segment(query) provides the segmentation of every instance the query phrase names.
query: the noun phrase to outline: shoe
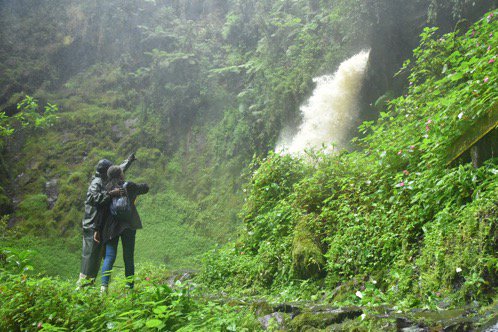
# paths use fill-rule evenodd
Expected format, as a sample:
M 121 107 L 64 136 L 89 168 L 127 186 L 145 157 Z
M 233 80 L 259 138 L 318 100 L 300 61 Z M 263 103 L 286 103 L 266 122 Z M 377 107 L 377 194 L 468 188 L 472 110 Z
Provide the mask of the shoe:
M 76 284 L 77 285 L 76 290 L 77 291 L 78 291 L 86 287 L 93 286 L 95 281 L 95 278 L 93 278 L 84 274 L 81 274 L 80 272 L 79 278 Z

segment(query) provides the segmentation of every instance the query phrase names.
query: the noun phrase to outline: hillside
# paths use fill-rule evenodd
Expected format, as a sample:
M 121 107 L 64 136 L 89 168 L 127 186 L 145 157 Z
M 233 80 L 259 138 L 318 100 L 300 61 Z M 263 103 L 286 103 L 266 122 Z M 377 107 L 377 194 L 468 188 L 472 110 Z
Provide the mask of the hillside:
M 439 23 L 448 31 L 464 14 L 468 21 L 484 13 L 491 3 L 472 5 L 464 1 L 455 1 L 450 12 L 444 2 L 408 1 L 394 7 L 383 1 L 377 3 L 338 1 L 310 2 L 306 4 L 259 2 L 250 4 L 232 0 L 223 5 L 215 1 L 188 2 L 144 1 L 93 3 L 66 2 L 6 1 L 1 7 L 2 32 L 0 61 L 2 73 L 0 107 L 8 116 L 17 113 L 16 104 L 28 93 L 44 104 L 48 101 L 59 106 L 59 119 L 50 130 L 33 133 L 19 133 L 3 145 L 4 166 L 1 171 L 2 213 L 11 215 L 10 221 L 28 230 L 48 223 L 54 233 L 77 234 L 85 189 L 98 159 L 107 157 L 116 162 L 136 150 L 139 161 L 130 171 L 130 177 L 155 184 L 154 192 L 173 191 L 196 207 L 190 214 L 190 224 L 202 226 L 207 236 L 223 242 L 237 227 L 237 213 L 243 201 L 241 171 L 249 165 L 253 155 L 262 156 L 274 148 L 282 129 L 296 127 L 300 121 L 299 108 L 313 90 L 313 77 L 333 73 L 344 59 L 365 48 L 371 48 L 369 69 L 361 96 L 359 125 L 363 119 L 375 119 L 383 103 L 375 103 L 379 97 L 402 93 L 407 79 L 391 79 L 417 44 L 418 36 L 427 21 Z M 32 203 L 49 209 L 30 209 Z M 404 30 L 396 27 L 410 21 Z
M 58 104 L 57 118 L 32 126 L 15 125 L 11 136 L 2 136 L 2 241 L 0 263 L 1 328 L 9 330 L 219 330 L 223 331 L 284 330 L 398 331 L 403 327 L 480 329 L 494 324 L 498 315 L 496 308 L 498 196 L 496 122 L 479 136 L 483 119 L 495 119 L 498 111 L 498 35 L 498 14 L 491 3 L 411 1 L 402 16 L 386 2 L 357 1 L 353 4 L 347 1 L 272 2 L 162 1 L 107 2 L 103 8 L 92 3 L 64 5 L 46 4 L 24 7 L 20 1 L 2 4 L 2 19 L 9 28 L 2 32 L 2 108 L 6 113 L 5 124 L 16 120 L 16 103 L 27 93 L 35 95 L 40 106 Z M 117 162 L 134 150 L 138 159 L 126 175 L 134 181 L 150 183 L 151 192 L 136 203 L 145 224 L 137 236 L 137 289 L 128 292 L 119 278 L 105 297 L 94 288 L 74 291 L 81 247 L 80 224 L 86 188 L 97 161 L 105 157 Z M 315 86 L 312 78 L 333 73 L 343 61 L 366 47 L 370 49 L 363 85 L 358 98 L 358 129 L 348 133 L 351 149 L 330 154 L 326 148 L 290 154 L 273 152 L 283 129 L 299 126 L 302 108 Z M 455 148 L 469 132 L 481 141 L 455 160 Z M 397 40 L 407 41 L 404 48 L 386 57 L 384 46 Z M 10 35 L 25 36 L 27 43 L 13 44 Z M 40 27 L 37 14 L 43 13 L 52 19 Z M 14 24 L 25 7 L 25 26 Z M 404 20 L 410 24 L 404 32 L 396 25 Z M 428 22 L 439 23 L 441 28 L 424 27 Z M 141 14 L 125 15 L 139 7 Z

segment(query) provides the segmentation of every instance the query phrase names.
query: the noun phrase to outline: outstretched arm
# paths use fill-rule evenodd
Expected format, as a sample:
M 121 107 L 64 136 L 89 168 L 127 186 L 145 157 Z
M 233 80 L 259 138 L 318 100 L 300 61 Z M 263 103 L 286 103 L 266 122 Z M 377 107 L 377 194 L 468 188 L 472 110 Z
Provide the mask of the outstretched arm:
M 149 186 L 147 184 L 143 183 L 144 184 L 137 184 L 137 194 L 140 195 L 148 193 L 149 189 Z
M 144 183 L 140 184 L 132 182 L 128 182 L 127 188 L 128 192 L 135 196 L 146 194 L 149 190 L 149 189 L 148 185 Z
M 131 166 L 132 162 L 136 160 L 135 153 L 133 153 L 119 166 L 123 171 L 124 172 Z

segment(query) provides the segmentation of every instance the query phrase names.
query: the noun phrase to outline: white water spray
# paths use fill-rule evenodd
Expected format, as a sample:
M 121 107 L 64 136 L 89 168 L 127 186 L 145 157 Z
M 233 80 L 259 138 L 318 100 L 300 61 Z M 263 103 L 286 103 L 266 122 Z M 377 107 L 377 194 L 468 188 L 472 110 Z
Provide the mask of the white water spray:
M 363 79 L 370 51 L 362 51 L 341 64 L 335 74 L 323 76 L 314 79 L 316 87 L 307 103 L 300 108 L 302 115 L 303 121 L 295 135 L 290 135 L 282 131 L 276 151 L 280 153 L 298 155 L 308 149 L 325 147 L 325 151 L 329 153 L 333 152 L 335 148 L 346 148 L 348 144 L 348 135 L 358 114 L 357 99 Z

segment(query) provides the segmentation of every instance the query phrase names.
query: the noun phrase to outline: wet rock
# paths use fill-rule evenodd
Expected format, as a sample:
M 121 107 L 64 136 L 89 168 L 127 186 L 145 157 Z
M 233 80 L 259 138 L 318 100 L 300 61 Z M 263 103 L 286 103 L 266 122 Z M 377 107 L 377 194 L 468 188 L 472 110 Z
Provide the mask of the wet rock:
M 44 193 L 46 194 L 50 210 L 54 207 L 56 201 L 57 201 L 59 193 L 58 186 L 58 179 L 51 179 L 45 183 L 44 189 Z
M 498 305 L 496 305 L 492 308 L 488 309 L 485 313 L 481 323 L 482 323 L 482 330 L 480 331 L 489 332 L 498 332 Z
M 397 329 L 401 331 L 430 331 L 434 330 L 441 331 L 452 331 L 456 332 L 465 331 L 472 331 L 474 326 L 475 321 L 474 312 L 468 309 L 456 309 L 454 310 L 431 311 L 421 310 L 423 311 L 414 310 L 405 316 L 398 316 L 396 320 Z
M 485 332 L 498 332 L 498 322 L 495 323 L 495 324 L 488 327 L 483 330 Z
M 274 311 L 278 312 L 282 312 L 286 313 L 291 314 L 291 318 L 292 318 L 301 313 L 301 310 L 297 305 L 289 303 L 282 303 L 284 304 L 280 304 L 274 307 Z
M 459 332 L 470 331 L 474 331 L 474 322 L 467 320 L 461 320 L 457 322 L 454 322 L 444 327 L 443 326 L 443 331 L 448 332 Z
M 341 323 L 348 319 L 354 319 L 362 315 L 363 311 L 357 307 L 335 308 L 323 306 L 321 307 L 315 307 L 308 309 L 309 310 L 296 316 L 291 322 L 291 329 L 294 331 L 307 331 L 311 328 L 316 328 L 323 329 L 332 325 Z
M 266 315 L 257 319 L 260 322 L 263 329 L 266 330 L 271 326 L 274 326 L 275 324 L 280 328 L 284 327 L 285 321 L 285 314 L 281 312 L 274 312 L 274 313 Z
M 423 332 L 428 331 L 426 327 L 420 326 L 415 323 L 404 317 L 398 317 L 396 320 L 396 328 L 398 331 L 409 332 Z

